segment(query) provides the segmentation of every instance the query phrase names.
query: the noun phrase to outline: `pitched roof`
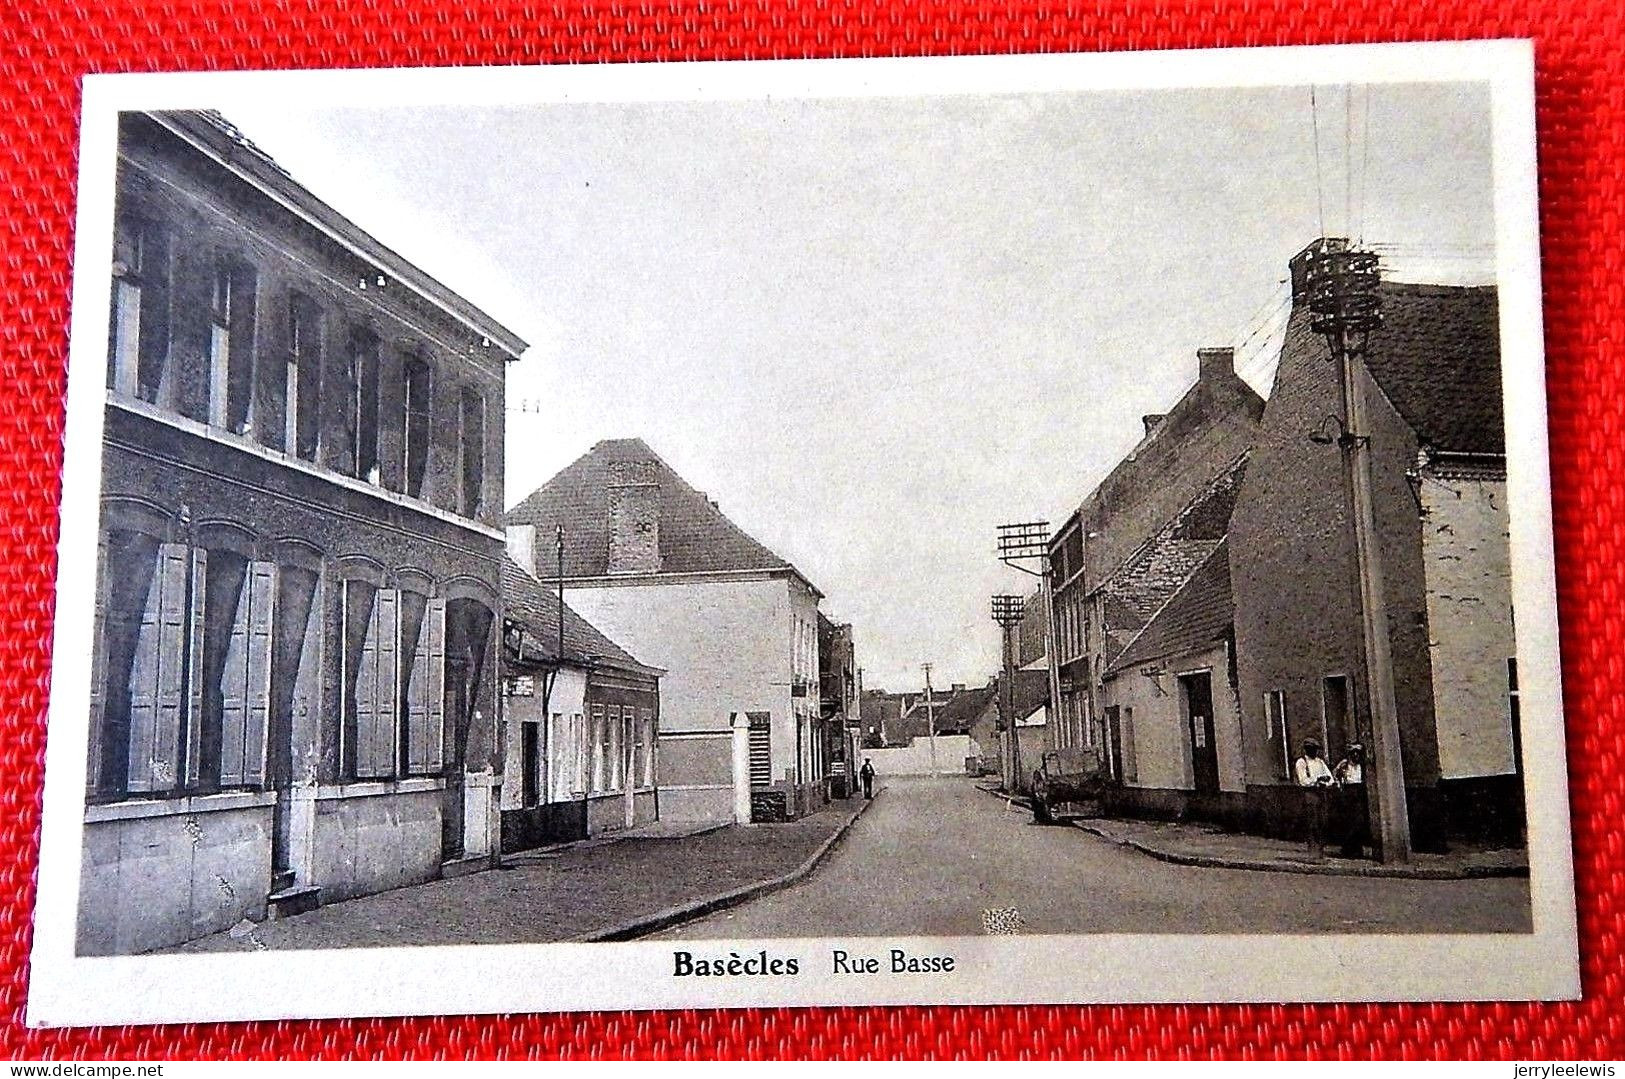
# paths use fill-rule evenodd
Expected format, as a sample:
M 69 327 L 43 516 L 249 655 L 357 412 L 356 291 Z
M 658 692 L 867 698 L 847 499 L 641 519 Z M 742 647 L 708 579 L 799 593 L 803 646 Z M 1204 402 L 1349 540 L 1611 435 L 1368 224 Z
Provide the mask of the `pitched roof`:
M 978 715 L 985 707 L 994 694 L 994 686 L 990 685 L 964 690 L 951 697 L 936 713 L 935 726 L 938 733 L 968 731 Z
M 1102 584 L 1105 599 L 1104 614 L 1109 636 L 1118 631 L 1138 632 L 1213 554 L 1223 540 L 1246 469 L 1248 454 L 1241 454 Z M 1116 657 L 1109 652 L 1106 658 L 1109 663 Z
M 1227 544 L 1222 541 L 1110 665 L 1108 675 L 1167 656 L 1181 655 L 1206 648 L 1225 637 L 1234 615 Z
M 795 567 L 744 532 L 701 492 L 689 485 L 640 438 L 602 441 L 508 511 L 504 518 L 506 524 L 533 524 L 537 528 L 539 558 L 548 558 L 555 527 L 564 526 L 565 538 L 564 574 L 568 577 L 594 577 L 608 574 L 610 527 L 610 489 L 612 465 L 649 464 L 659 487 L 659 552 L 661 573 L 717 572 L 786 569 L 804 577 Z
M 1397 410 L 1425 444 L 1442 451 L 1505 454 L 1505 439 L 1499 346 L 1498 293 L 1493 286 L 1464 287 L 1384 281 L 1379 286 L 1383 326 L 1369 335 L 1365 357 L 1370 373 Z M 1307 304 L 1297 303 L 1288 326 L 1285 348 L 1327 349 L 1324 340 L 1312 332 Z
M 1044 670 L 1016 670 L 1013 687 L 1013 708 L 1018 721 L 1029 717 L 1041 707 L 1046 706 L 1049 702 L 1049 691 L 1048 672 Z M 995 690 L 999 695 L 997 699 L 1002 703 L 1002 688 L 997 684 L 1003 677 L 1001 673 L 995 684 Z
M 501 587 L 506 619 L 524 626 L 523 660 L 554 664 L 560 660 L 557 629 L 560 606 L 559 597 L 509 557 L 504 557 L 501 574 Z M 642 664 L 565 603 L 563 607 L 564 623 L 563 661 L 567 664 L 582 666 L 593 664 L 611 666 L 646 674 L 659 674 L 661 669 Z

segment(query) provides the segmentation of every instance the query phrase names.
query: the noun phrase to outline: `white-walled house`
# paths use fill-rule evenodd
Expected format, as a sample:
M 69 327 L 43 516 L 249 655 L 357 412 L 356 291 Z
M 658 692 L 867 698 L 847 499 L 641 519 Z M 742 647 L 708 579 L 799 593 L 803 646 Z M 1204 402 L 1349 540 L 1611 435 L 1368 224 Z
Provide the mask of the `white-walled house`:
M 502 851 L 509 852 L 649 824 L 660 816 L 657 777 L 660 670 L 639 662 L 509 558 L 504 560 L 501 583 L 504 608 L 502 718 L 505 735 L 505 778 L 500 797 Z
M 1230 586 L 1227 543 L 1221 542 L 1110 664 L 1101 684 L 1111 770 L 1122 786 L 1114 800 L 1120 808 L 1143 816 L 1192 817 L 1238 824 L 1245 816 L 1246 780 L 1232 638 L 1233 603 Z
M 662 669 L 658 776 L 661 818 L 672 820 L 773 820 L 802 816 L 827 800 L 824 720 L 820 716 L 817 616 L 821 594 L 800 571 L 743 532 L 639 439 L 603 441 L 513 508 L 506 516 L 510 547 L 516 561 L 543 580 L 556 579 L 561 528 L 564 587 L 569 605 L 639 659 Z

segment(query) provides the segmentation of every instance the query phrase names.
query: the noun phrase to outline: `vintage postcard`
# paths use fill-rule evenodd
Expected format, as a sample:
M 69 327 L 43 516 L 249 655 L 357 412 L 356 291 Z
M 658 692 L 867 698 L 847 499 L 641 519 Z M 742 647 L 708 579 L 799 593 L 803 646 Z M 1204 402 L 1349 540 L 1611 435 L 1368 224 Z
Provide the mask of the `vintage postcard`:
M 1530 49 L 1527 41 L 1170 53 L 510 69 L 92 76 L 85 83 L 57 616 L 30 1021 L 44 1025 L 360 1015 L 799 1004 L 1570 998 L 1578 991 L 1547 465 Z

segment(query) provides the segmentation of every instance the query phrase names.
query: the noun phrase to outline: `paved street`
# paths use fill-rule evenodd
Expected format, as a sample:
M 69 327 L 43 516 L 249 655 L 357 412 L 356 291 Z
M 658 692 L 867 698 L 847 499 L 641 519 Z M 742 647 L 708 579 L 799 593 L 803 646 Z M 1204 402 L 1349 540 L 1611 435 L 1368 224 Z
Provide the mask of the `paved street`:
M 656 939 L 759 938 L 816 935 L 980 935 L 983 910 L 1015 907 L 1030 933 L 1131 932 L 1512 932 L 1530 929 L 1528 880 L 1516 878 L 1433 881 L 1321 876 L 1181 866 L 1163 862 L 1073 828 L 1030 825 L 1030 815 L 978 790 L 967 778 L 890 779 L 878 801 L 806 882 L 657 935 Z

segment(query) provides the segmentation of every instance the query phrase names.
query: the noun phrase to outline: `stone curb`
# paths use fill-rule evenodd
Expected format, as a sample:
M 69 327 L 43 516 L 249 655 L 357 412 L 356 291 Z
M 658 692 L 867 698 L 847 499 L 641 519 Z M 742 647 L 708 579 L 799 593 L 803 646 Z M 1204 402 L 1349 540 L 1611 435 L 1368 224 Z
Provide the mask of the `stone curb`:
M 1499 877 L 1529 877 L 1528 866 L 1466 866 L 1459 869 L 1424 866 L 1387 866 L 1374 864 L 1286 863 L 1239 858 L 1184 854 L 1159 848 L 1138 840 L 1111 835 L 1101 828 L 1082 822 L 1072 822 L 1075 827 L 1108 841 L 1125 846 L 1162 861 L 1187 866 L 1301 874 L 1406 879 L 1445 880 L 1477 879 Z
M 784 875 L 751 883 L 720 894 L 665 909 L 654 914 L 602 930 L 593 931 L 567 939 L 571 943 L 611 942 L 631 940 L 744 902 L 782 889 L 808 876 L 873 804 L 874 799 L 867 799 L 847 821 L 833 833 L 799 866 Z M 883 787 L 875 792 L 877 798 L 885 791 Z

